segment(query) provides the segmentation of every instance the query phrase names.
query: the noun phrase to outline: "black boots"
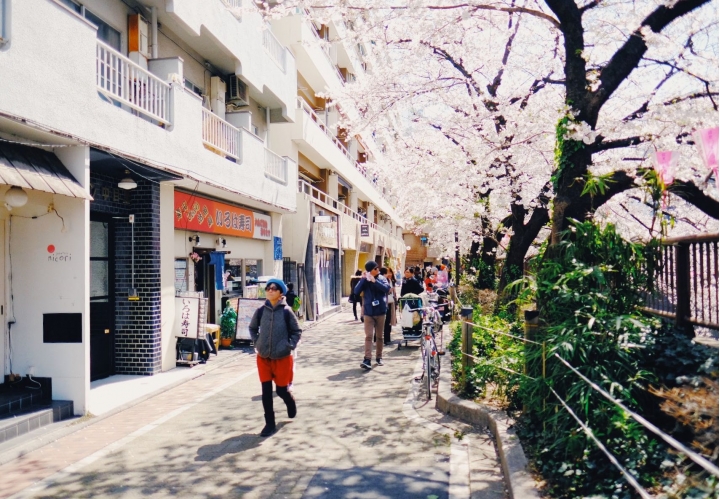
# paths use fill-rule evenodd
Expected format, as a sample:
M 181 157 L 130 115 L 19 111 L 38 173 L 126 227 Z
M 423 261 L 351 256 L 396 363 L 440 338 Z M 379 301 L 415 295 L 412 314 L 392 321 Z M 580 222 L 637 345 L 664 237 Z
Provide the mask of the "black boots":
M 287 387 L 277 387 L 276 390 L 278 395 L 285 403 L 287 407 L 287 413 L 289 418 L 294 418 L 297 413 L 296 403 L 292 393 L 288 391 Z
M 270 436 L 276 432 L 276 426 L 274 412 L 269 414 L 265 414 L 265 419 L 266 423 L 260 434 L 261 437 L 266 437 Z
M 259 435 L 263 437 L 268 437 L 276 432 L 275 413 L 274 415 L 272 396 L 272 382 L 264 382 L 262 385 L 262 399 L 266 424 Z M 285 385 L 284 387 L 276 387 L 277 394 L 285 403 L 287 407 L 287 413 L 289 418 L 294 418 L 297 413 L 296 401 L 291 393 Z

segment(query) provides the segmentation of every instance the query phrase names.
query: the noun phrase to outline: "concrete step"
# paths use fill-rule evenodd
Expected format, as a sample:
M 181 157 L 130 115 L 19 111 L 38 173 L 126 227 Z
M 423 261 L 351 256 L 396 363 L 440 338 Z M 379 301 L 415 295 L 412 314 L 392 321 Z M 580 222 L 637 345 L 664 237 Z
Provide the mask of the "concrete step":
M 74 413 L 73 401 L 53 401 L 48 404 L 36 404 L 14 412 L 10 415 L 0 420 L 0 443 L 3 443 L 11 439 L 28 433 L 41 427 L 73 417 Z
M 11 417 L 12 414 L 22 411 L 32 406 L 43 402 L 47 403 L 48 401 L 43 399 L 46 398 L 41 390 L 34 391 L 27 390 L 16 393 L 12 393 L 12 392 L 0 394 L 0 418 Z

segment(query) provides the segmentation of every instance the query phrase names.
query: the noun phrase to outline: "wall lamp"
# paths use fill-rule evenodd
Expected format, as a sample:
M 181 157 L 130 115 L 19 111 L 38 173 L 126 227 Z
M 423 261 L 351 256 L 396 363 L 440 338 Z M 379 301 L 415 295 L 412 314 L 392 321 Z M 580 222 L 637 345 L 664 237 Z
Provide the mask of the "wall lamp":
M 226 247 L 227 242 L 225 238 L 224 238 L 221 237 L 216 240 L 216 244 L 217 246 Z
M 8 209 L 20 207 L 24 206 L 27 203 L 28 197 L 27 193 L 20 187 L 16 186 L 12 186 L 6 191 L 5 196 L 5 204 Z
M 199 235 L 195 234 L 197 235 L 191 236 L 188 238 L 190 242 L 194 242 L 196 244 L 194 245 L 199 245 L 200 241 L 200 239 Z

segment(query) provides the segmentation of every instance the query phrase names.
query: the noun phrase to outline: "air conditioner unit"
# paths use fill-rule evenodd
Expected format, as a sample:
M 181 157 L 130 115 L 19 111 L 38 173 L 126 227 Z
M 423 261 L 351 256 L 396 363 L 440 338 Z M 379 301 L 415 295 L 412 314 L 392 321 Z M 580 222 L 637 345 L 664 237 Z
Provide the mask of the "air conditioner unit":
M 249 105 L 248 93 L 246 84 L 235 75 L 229 75 L 229 102 L 234 104 L 237 106 L 245 106 Z

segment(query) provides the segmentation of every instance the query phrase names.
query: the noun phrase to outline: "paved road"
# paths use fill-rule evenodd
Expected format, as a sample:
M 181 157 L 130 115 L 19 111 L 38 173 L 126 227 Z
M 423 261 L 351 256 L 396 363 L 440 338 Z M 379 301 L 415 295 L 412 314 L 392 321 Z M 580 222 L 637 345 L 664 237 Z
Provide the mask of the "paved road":
M 505 495 L 500 468 L 490 436 L 437 413 L 433 401 L 427 404 L 413 379 L 419 369 L 417 347 L 386 350 L 386 365 L 368 372 L 361 369 L 363 335 L 360 323 L 351 321 L 351 314 L 345 312 L 325 320 L 304 334 L 298 357 L 294 391 L 298 404 L 298 416 L 293 420 L 285 418 L 283 402 L 274 398 L 280 431 L 266 439 L 257 436 L 263 425 L 260 386 L 254 367 L 254 355 L 246 354 L 207 374 L 96 423 L 0 467 L 0 497 L 83 498 L 159 498 L 172 497 L 229 498 L 438 498 L 504 499 Z

